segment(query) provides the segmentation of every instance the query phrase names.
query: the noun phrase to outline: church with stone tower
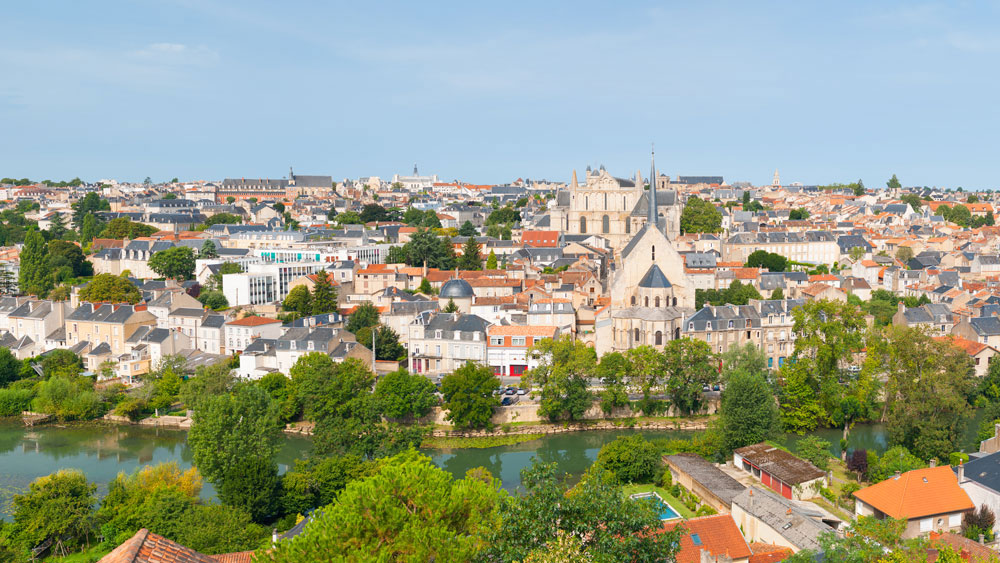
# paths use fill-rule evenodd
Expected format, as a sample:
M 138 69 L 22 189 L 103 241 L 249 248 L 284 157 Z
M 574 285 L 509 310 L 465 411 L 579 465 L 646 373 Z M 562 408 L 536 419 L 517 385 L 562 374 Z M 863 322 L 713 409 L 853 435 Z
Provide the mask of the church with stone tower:
M 550 208 L 550 227 L 568 234 L 593 234 L 605 238 L 616 253 L 622 249 L 646 223 L 651 216 L 649 202 L 651 189 L 655 188 L 659 194 L 656 201 L 657 223 L 662 222 L 666 235 L 674 239 L 680 232 L 680 209 L 677 192 L 669 188 L 669 177 L 662 175 L 656 176 L 649 189 L 638 170 L 632 179 L 614 177 L 601 166 L 596 172 L 587 167 L 583 184 L 578 182 L 575 170 L 568 188 L 557 192 L 555 202 Z
M 610 305 L 598 313 L 595 324 L 596 352 L 600 355 L 613 351 L 624 351 L 643 345 L 662 349 L 668 341 L 681 338 L 683 321 L 695 312 L 695 289 L 685 272 L 685 261 L 671 242 L 678 236 L 681 209 L 676 192 L 668 189 L 668 177 L 656 174 L 655 160 L 651 160 L 651 182 L 648 190 L 642 188 L 641 176 L 637 173 L 635 182 L 613 178 L 602 169 L 595 174 L 588 172 L 587 188 L 581 189 L 574 180 L 569 189 L 572 194 L 574 185 L 585 198 L 620 192 L 632 194 L 634 202 L 627 212 L 618 214 L 620 231 L 609 228 L 607 234 L 599 231 L 594 234 L 607 237 L 615 251 L 614 269 L 609 283 Z M 568 231 L 573 232 L 571 218 L 575 216 L 582 227 L 588 225 L 591 218 L 590 201 L 584 201 L 584 211 L 574 210 L 575 200 L 571 198 L 564 220 L 570 220 Z M 604 207 L 595 211 L 601 218 L 600 226 L 613 225 L 613 212 Z M 598 203 L 603 204 L 603 197 L 598 196 Z M 558 224 L 552 215 L 553 226 Z

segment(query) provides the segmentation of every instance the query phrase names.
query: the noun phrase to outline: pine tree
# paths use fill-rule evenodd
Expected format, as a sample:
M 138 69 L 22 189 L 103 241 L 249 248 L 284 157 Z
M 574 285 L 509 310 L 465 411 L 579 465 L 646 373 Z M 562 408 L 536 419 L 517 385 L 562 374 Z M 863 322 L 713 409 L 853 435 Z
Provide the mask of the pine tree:
M 458 268 L 465 270 L 481 270 L 482 262 L 480 254 L 481 250 L 481 245 L 477 243 L 474 237 L 469 237 L 466 242 L 463 248 L 463 254 L 459 257 L 458 264 Z
M 445 313 L 455 313 L 459 312 L 459 308 L 455 303 L 453 299 L 449 299 L 449 301 L 447 305 L 443 311 Z
M 67 232 L 66 224 L 62 214 L 57 212 L 52 218 L 49 232 L 52 238 L 62 240 L 65 236 Z
M 325 271 L 321 271 L 317 273 L 317 281 L 313 290 L 312 305 L 312 313 L 316 315 L 329 313 L 336 311 L 337 301 L 336 289 L 332 286 L 329 274 Z
M 217 258 L 218 254 L 216 246 L 211 239 L 206 239 L 199 253 L 199 257 L 204 258 Z
M 498 266 L 497 256 L 496 255 L 492 248 L 486 262 L 486 270 L 496 270 Z
M 52 286 L 52 282 L 49 269 L 47 246 L 40 232 L 33 229 L 28 234 L 20 254 L 19 288 L 21 292 L 25 294 L 44 295 Z

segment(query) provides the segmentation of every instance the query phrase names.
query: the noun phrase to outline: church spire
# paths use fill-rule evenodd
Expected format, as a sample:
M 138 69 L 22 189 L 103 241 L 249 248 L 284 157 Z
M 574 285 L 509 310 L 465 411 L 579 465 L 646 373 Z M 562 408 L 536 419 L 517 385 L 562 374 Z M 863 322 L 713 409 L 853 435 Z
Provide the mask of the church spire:
M 572 175 L 572 179 L 570 187 L 572 188 L 576 188 L 578 187 L 577 174 L 574 168 Z
M 658 213 L 656 195 L 656 181 L 655 158 L 655 147 L 651 149 L 651 162 L 650 187 L 648 197 L 649 206 L 648 218 L 648 222 L 653 228 L 657 228 L 657 217 Z

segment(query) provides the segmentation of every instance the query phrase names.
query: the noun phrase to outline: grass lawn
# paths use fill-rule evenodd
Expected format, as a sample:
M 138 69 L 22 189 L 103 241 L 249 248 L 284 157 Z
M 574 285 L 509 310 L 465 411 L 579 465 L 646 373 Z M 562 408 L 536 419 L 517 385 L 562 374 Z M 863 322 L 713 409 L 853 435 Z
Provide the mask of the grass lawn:
M 650 484 L 643 484 L 641 485 L 627 485 L 623 487 L 623 491 L 627 496 L 638 493 L 655 492 L 680 515 L 684 519 L 695 518 L 695 514 L 685 506 L 682 502 L 671 495 L 666 489 Z
M 844 510 L 838 506 L 835 506 L 825 498 L 821 497 L 816 497 L 809 500 L 840 518 L 845 522 L 849 522 L 854 518 Z
M 43 559 L 47 561 L 62 563 L 94 563 L 104 556 L 110 553 L 111 549 L 100 545 L 95 545 L 90 548 L 81 552 L 70 553 L 65 557 L 54 557 L 50 556 Z

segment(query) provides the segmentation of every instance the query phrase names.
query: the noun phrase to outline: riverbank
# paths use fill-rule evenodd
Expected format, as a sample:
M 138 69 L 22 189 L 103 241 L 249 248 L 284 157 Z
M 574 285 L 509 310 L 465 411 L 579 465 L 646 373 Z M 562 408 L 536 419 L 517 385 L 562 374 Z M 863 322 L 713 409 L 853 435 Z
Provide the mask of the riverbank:
M 538 433 L 539 434 L 524 434 L 474 437 L 429 437 L 421 442 L 421 449 L 446 450 L 468 448 L 482 449 L 503 446 L 509 446 L 540 439 L 546 435 Z

